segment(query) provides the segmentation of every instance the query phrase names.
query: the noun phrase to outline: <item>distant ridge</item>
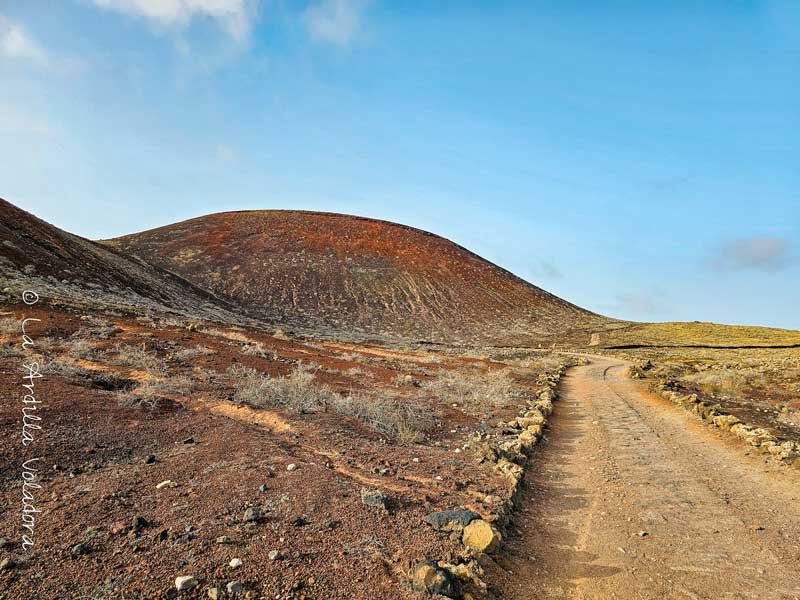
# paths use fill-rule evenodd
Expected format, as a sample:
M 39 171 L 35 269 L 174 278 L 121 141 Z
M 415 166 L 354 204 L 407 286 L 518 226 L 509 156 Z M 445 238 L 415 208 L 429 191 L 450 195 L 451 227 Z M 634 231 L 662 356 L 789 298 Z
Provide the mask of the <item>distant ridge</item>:
M 40 219 L 0 198 L 0 277 L 3 289 L 16 295 L 24 288 L 31 288 L 43 297 L 57 303 L 84 306 L 93 310 L 115 309 L 144 314 L 149 311 L 172 312 L 203 318 L 230 321 L 241 321 L 241 317 L 231 304 L 177 276 L 143 261 L 123 255 L 108 247 L 66 232 Z

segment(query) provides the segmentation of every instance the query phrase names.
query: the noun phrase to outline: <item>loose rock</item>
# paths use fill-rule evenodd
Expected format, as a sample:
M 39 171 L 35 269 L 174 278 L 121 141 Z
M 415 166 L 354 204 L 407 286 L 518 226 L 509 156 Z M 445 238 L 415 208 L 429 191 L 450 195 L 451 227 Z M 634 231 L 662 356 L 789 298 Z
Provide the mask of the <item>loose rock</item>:
M 240 582 L 234 581 L 227 584 L 226 589 L 228 594 L 235 594 L 241 592 L 244 588 Z
M 74 558 L 84 555 L 89 554 L 92 549 L 90 545 L 85 543 L 80 543 L 73 546 L 70 551 L 70 555 Z
M 461 531 L 473 521 L 480 518 L 480 515 L 472 511 L 464 509 L 455 509 L 442 511 L 431 513 L 425 517 L 425 521 L 439 531 Z
M 457 598 L 456 584 L 449 572 L 440 568 L 433 561 L 427 561 L 418 565 L 414 572 L 412 583 L 412 587 L 415 592 L 434 595 L 436 594 L 450 598 Z
M 254 506 L 250 507 L 245 511 L 243 519 L 246 522 L 257 522 L 263 519 L 260 507 Z
M 481 519 L 476 519 L 464 528 L 462 539 L 464 545 L 478 552 L 490 552 L 498 546 L 501 539 L 500 533 L 487 522 Z
M 380 490 L 377 489 L 361 488 L 361 500 L 364 505 L 378 507 L 384 509 L 388 509 L 388 497 Z
M 10 570 L 16 567 L 18 563 L 11 558 L 4 558 L 0 563 L 0 571 L 6 570 Z
M 193 576 L 189 575 L 187 576 L 180 576 L 175 579 L 175 588 L 179 591 L 191 590 L 198 585 L 198 580 Z

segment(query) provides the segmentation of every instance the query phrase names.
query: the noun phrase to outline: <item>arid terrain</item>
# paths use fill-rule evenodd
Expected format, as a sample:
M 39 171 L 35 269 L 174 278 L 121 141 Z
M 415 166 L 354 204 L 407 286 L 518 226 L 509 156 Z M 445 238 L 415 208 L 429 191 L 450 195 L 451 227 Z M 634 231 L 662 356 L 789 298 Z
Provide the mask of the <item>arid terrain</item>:
M 0 205 L 0 385 L 5 401 L 0 408 L 0 598 L 441 598 L 800 599 L 800 331 L 699 323 L 633 323 L 599 316 L 539 289 L 443 238 L 407 227 L 358 217 L 294 211 L 257 211 L 214 215 L 98 243 L 66 233 L 3 201 Z

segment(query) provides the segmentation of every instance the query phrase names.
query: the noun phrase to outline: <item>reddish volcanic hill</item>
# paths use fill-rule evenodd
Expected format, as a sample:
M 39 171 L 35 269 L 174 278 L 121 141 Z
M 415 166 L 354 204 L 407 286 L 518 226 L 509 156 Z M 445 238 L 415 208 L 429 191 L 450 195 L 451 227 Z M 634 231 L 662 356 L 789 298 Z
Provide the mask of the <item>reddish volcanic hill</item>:
M 403 225 L 353 216 L 297 211 L 246 211 L 215 214 L 104 242 L 126 254 L 137 256 L 172 272 L 213 293 L 296 325 L 443 342 L 532 343 L 578 336 L 585 345 L 589 330 L 609 324 L 610 320 L 580 308 L 530 284 L 444 238 Z
M 78 305 L 93 309 L 121 309 L 141 313 L 147 311 L 173 312 L 216 320 L 235 321 L 241 320 L 231 309 L 229 303 L 214 296 L 175 275 L 137 259 L 124 256 L 105 246 L 66 232 L 36 217 L 0 198 L 0 278 L 4 292 L 18 301 L 21 290 L 28 289 L 35 291 L 45 299 L 62 304 Z

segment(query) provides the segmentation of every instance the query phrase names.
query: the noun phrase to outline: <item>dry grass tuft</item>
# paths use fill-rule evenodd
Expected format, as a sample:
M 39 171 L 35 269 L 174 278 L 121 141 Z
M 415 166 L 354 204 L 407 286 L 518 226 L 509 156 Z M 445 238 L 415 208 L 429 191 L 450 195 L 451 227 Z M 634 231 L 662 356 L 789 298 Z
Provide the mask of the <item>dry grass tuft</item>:
M 485 373 L 477 373 L 462 371 L 442 370 L 436 373 L 434 378 L 423 383 L 422 387 L 438 397 L 440 401 L 450 404 L 456 403 L 460 405 L 475 408 L 490 406 L 497 407 L 506 407 L 513 398 L 515 389 L 514 382 L 507 370 L 492 370 Z
M 182 348 L 176 351 L 172 354 L 172 358 L 180 362 L 190 362 L 196 358 L 202 356 L 214 354 L 215 351 L 204 346 L 196 346 L 193 348 Z
M 89 341 L 84 339 L 77 339 L 69 341 L 68 345 L 67 355 L 77 360 L 94 360 L 101 354 L 100 350 L 95 348 L 93 344 Z
M 233 400 L 238 404 L 246 404 L 258 408 L 280 408 L 300 413 L 329 412 L 357 419 L 390 438 L 402 443 L 418 443 L 433 423 L 433 412 L 412 402 L 365 395 L 350 394 L 345 396 L 334 392 L 324 385 L 318 385 L 308 366 L 300 364 L 289 375 L 280 377 L 269 377 L 253 369 L 236 365 L 227 372 L 237 380 Z
M 0 318 L 0 334 L 9 336 L 14 335 L 21 333 L 21 322 L 16 319 L 12 318 Z
M 278 355 L 277 352 L 266 349 L 261 342 L 255 341 L 256 342 L 251 342 L 241 346 L 240 351 L 246 355 L 255 356 L 269 360 L 274 361 L 278 359 Z
M 129 367 L 146 371 L 153 375 L 163 376 L 167 371 L 165 363 L 153 353 L 147 351 L 144 345 L 140 346 L 134 346 L 119 344 L 114 348 L 117 354 L 114 360 L 115 364 Z

